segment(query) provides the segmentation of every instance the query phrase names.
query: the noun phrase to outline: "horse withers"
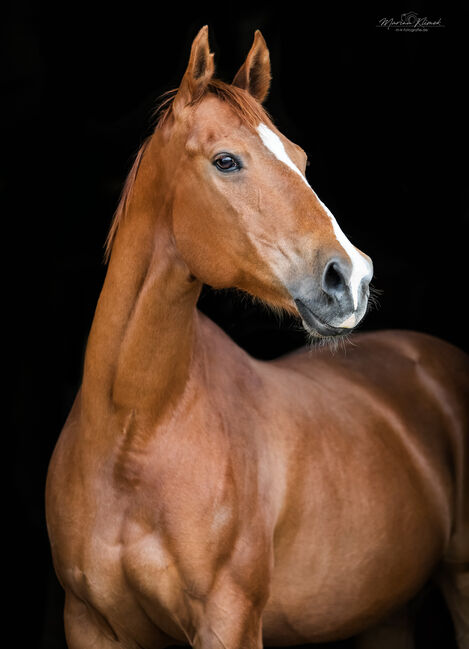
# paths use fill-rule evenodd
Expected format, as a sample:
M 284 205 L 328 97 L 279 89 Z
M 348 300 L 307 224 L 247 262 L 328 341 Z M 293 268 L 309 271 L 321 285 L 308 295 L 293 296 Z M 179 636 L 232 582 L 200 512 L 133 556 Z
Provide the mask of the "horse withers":
M 161 649 L 172 644 L 188 644 L 201 649 L 244 649 L 327 641 L 359 634 L 360 645 L 398 648 L 410 642 L 405 606 L 432 576 L 440 584 L 453 618 L 460 649 L 469 648 L 468 362 L 464 354 L 451 345 L 426 335 L 396 330 L 354 335 L 354 345 L 332 354 L 323 345 L 266 363 L 252 358 L 195 308 L 203 282 L 215 288 L 237 287 L 276 308 L 296 315 L 313 338 L 337 341 L 356 327 L 366 312 L 372 268 L 370 259 L 351 244 L 305 178 L 306 154 L 277 130 L 262 106 L 270 84 L 269 54 L 260 32 L 232 85 L 215 80 L 206 27 L 194 39 L 188 66 L 179 88 L 167 98 L 154 133 L 144 142 L 131 169 L 108 239 L 109 266 L 87 344 L 82 384 L 53 454 L 47 480 L 47 521 L 55 569 L 65 592 L 65 627 L 69 649 Z

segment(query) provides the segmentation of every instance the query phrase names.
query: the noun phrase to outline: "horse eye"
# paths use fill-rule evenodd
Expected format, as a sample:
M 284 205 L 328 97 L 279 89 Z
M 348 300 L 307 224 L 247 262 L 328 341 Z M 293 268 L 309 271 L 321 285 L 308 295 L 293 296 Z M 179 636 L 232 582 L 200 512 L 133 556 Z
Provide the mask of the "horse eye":
M 240 170 L 241 166 L 240 162 L 233 156 L 228 154 L 218 154 L 213 163 L 220 171 L 225 172 L 230 172 Z

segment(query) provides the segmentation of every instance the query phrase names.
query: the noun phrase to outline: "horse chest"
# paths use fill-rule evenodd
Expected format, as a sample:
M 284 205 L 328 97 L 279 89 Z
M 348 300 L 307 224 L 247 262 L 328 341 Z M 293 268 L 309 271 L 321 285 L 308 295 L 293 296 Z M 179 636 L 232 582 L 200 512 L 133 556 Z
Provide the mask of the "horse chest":
M 185 641 L 193 623 L 194 608 L 209 592 L 215 577 L 229 554 L 236 535 L 236 512 L 239 505 L 237 487 L 231 475 L 231 464 L 222 452 L 215 453 L 212 442 L 212 459 L 206 451 L 204 461 L 196 462 L 197 454 L 187 446 L 174 454 L 166 453 L 164 463 L 159 460 L 164 440 L 163 435 L 146 449 L 145 460 L 139 463 L 137 455 L 127 461 L 126 480 L 119 472 L 119 487 L 115 485 L 116 469 L 109 470 L 109 482 L 105 487 L 97 480 L 89 500 L 94 501 L 92 532 L 84 532 L 80 541 L 79 569 L 72 574 L 73 589 L 97 607 L 113 627 L 121 623 L 115 616 L 115 611 L 142 618 L 176 640 Z M 139 480 L 132 483 L 127 478 L 138 474 Z M 90 511 L 90 505 L 85 503 L 84 509 Z

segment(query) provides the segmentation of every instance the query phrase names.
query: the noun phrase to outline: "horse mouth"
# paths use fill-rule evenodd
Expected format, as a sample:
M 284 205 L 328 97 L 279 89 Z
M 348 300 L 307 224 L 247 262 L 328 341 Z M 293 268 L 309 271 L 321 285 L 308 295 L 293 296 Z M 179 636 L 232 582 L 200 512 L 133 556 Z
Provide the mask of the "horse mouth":
M 350 333 L 350 328 L 336 327 L 325 322 L 321 319 L 300 299 L 294 299 L 295 303 L 302 320 L 304 328 L 312 335 L 320 338 L 339 337 L 344 335 Z

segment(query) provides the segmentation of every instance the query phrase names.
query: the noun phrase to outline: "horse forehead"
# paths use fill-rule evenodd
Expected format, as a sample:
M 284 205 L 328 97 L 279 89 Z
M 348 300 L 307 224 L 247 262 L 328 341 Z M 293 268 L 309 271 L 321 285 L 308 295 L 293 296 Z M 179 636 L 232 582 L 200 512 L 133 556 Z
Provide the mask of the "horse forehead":
M 295 167 L 300 167 L 306 163 L 307 156 L 304 150 L 298 145 L 290 140 L 271 123 L 266 122 L 260 124 L 257 128 L 257 133 L 264 146 L 278 159 L 286 156 L 294 163 Z M 283 149 L 281 155 L 279 149 Z
M 255 125 L 244 122 L 228 103 L 214 96 L 208 96 L 195 107 L 190 126 L 190 136 L 187 141 L 189 148 L 198 148 L 202 145 L 209 145 L 218 140 L 230 141 L 234 144 L 241 145 L 245 143 L 251 151 L 257 150 L 259 154 L 268 153 L 267 149 L 259 134 L 258 128 L 261 123 Z M 306 155 L 302 148 L 290 140 L 273 125 L 265 114 L 264 125 L 281 140 L 286 152 L 299 167 L 305 162 Z
M 192 130 L 197 131 L 200 135 L 208 133 L 210 136 L 218 131 L 227 131 L 228 128 L 234 131 L 238 129 L 242 126 L 241 120 L 227 103 L 214 96 L 210 96 L 206 98 L 195 107 L 191 123 Z
M 194 115 L 185 139 L 185 147 L 189 154 L 203 153 L 208 156 L 212 155 L 219 146 L 225 151 L 242 154 L 251 153 L 262 148 L 262 144 L 254 128 L 250 128 L 237 116 L 231 113 L 229 105 L 218 110 L 201 110 Z

